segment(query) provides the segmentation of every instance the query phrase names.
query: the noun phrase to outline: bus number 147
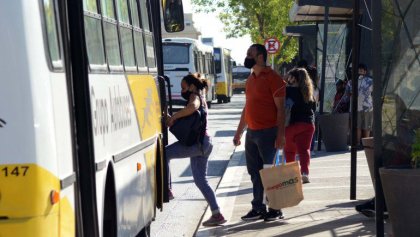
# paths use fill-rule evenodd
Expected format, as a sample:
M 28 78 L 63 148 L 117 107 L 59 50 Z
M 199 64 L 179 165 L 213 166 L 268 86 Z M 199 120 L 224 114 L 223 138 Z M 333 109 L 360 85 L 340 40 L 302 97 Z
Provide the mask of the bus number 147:
M 18 166 L 14 167 L 6 167 L 0 170 L 3 172 L 3 173 L 5 177 L 12 176 L 17 176 L 15 177 L 22 176 L 26 176 L 26 174 L 29 168 L 29 166 Z

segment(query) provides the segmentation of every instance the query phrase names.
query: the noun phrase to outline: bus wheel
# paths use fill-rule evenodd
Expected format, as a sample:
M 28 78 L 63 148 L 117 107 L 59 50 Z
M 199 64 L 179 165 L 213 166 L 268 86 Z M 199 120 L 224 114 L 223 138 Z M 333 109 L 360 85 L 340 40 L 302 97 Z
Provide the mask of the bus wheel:
M 117 222 L 116 218 L 117 214 L 116 209 L 116 197 L 114 188 L 115 186 L 113 171 L 111 164 L 110 166 L 109 164 L 108 168 L 106 180 L 105 193 L 105 202 L 104 206 L 105 208 L 104 212 L 103 227 L 103 236 L 106 237 L 112 237 L 117 236 L 117 227 L 116 229 Z
M 148 224 L 148 225 L 144 227 L 141 231 L 136 237 L 148 237 L 152 236 L 150 234 L 150 224 Z
M 223 103 L 228 103 L 229 101 L 228 97 L 224 97 L 226 98 L 223 98 Z
M 223 103 L 222 99 L 220 98 L 218 98 L 217 101 L 218 105 L 219 104 Z
M 207 101 L 207 108 L 211 108 L 211 101 Z

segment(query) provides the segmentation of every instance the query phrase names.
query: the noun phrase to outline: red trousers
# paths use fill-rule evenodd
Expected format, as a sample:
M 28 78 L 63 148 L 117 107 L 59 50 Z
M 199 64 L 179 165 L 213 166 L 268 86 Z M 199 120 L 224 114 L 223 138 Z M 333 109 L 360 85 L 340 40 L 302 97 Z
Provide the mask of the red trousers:
M 305 123 L 295 123 L 290 125 L 286 127 L 285 134 L 286 141 L 284 149 L 284 152 L 287 162 L 291 162 L 295 161 L 296 153 L 299 154 L 299 160 L 301 169 L 301 173 L 309 174 L 310 152 L 310 147 L 313 134 L 314 134 L 315 128 L 314 124 L 309 123 Z

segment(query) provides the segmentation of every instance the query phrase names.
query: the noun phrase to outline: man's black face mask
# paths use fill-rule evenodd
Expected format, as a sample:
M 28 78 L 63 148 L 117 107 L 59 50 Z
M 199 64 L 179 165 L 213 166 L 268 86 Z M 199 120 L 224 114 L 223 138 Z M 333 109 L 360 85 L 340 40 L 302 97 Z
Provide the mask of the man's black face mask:
M 246 57 L 244 61 L 244 66 L 249 69 L 251 69 L 256 63 L 256 62 L 254 58 L 250 58 Z

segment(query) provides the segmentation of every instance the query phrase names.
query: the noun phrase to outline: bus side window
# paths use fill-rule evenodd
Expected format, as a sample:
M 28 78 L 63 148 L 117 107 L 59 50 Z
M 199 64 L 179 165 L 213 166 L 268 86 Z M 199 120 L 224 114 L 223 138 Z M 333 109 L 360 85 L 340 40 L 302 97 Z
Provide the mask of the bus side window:
M 127 0 L 117 0 L 117 6 L 119 23 L 119 27 L 121 38 L 122 51 L 124 64 L 126 70 L 136 71 L 135 65 L 134 52 L 133 32 L 133 28 L 130 21 L 129 8 Z
M 107 59 L 111 70 L 119 70 L 114 66 L 121 66 L 121 58 L 119 46 L 119 42 L 117 30 L 117 23 L 114 10 L 113 0 L 101 0 L 102 8 L 102 12 L 104 28 L 105 42 Z
M 104 51 L 104 47 L 102 34 L 101 17 L 98 13 L 97 2 L 94 0 L 83 0 L 84 16 L 84 20 L 86 40 L 86 44 L 89 63 L 91 65 L 100 65 L 105 66 L 106 64 Z
M 140 9 L 142 24 L 142 28 L 144 32 L 146 47 L 147 66 L 150 68 L 156 68 L 156 63 L 154 45 L 153 35 L 151 31 L 150 32 L 151 26 L 150 28 L 149 14 L 150 10 L 148 8 L 146 0 L 140 0 Z
M 49 62 L 52 67 L 52 69 L 62 68 L 61 55 L 61 51 L 59 45 L 59 40 L 57 32 L 57 25 L 55 8 L 53 2 L 53 0 L 44 0 L 43 3 L 45 22 L 46 28 L 46 32 L 48 48 L 49 58 Z
M 139 17 L 139 6 L 137 0 L 130 0 L 130 5 L 134 35 L 134 39 L 135 55 L 137 63 L 137 65 L 140 71 L 144 71 L 146 67 L 146 62 L 144 45 L 144 41 L 143 32 L 141 28 Z
M 195 70 L 198 71 L 199 71 L 198 55 L 198 54 L 197 52 L 194 48 L 194 62 Z M 193 71 L 192 73 L 194 73 Z

